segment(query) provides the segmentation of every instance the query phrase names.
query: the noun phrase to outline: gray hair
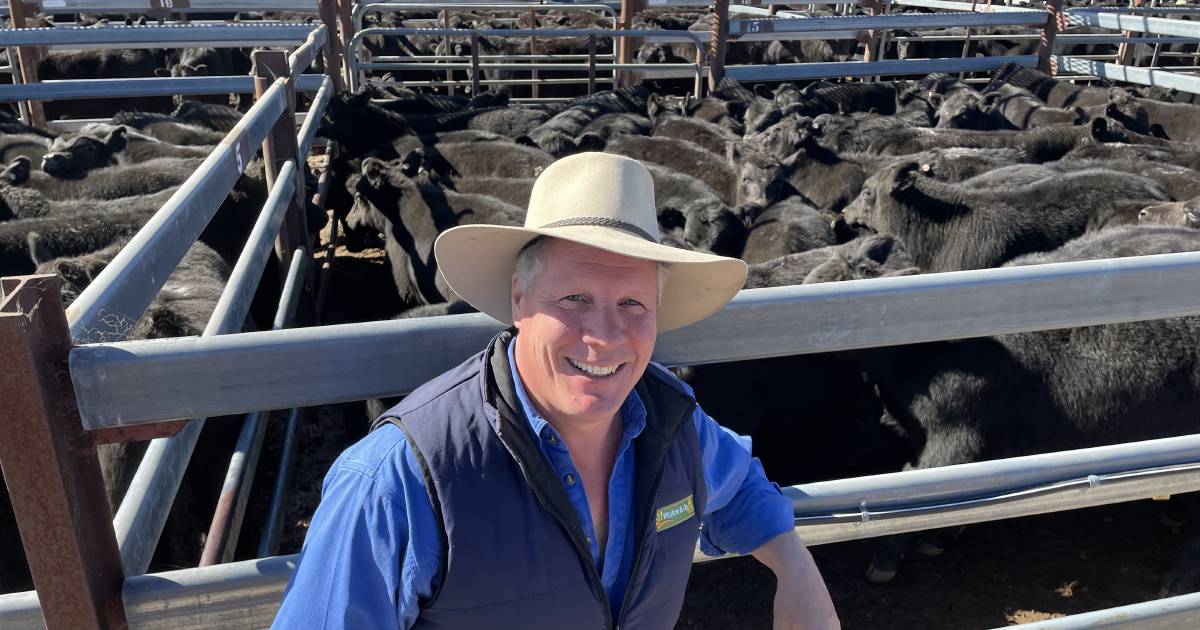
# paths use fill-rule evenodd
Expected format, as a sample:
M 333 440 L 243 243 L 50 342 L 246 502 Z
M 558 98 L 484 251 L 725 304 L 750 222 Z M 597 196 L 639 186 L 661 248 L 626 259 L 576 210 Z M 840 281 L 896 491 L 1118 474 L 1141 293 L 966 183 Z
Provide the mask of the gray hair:
M 532 284 L 534 278 L 541 269 L 542 257 L 546 248 L 552 241 L 552 237 L 538 236 L 526 244 L 519 252 L 516 258 L 514 272 L 518 287 L 522 293 L 528 292 Z M 669 272 L 670 264 L 657 261 L 658 282 L 657 293 L 659 300 L 661 298 Z

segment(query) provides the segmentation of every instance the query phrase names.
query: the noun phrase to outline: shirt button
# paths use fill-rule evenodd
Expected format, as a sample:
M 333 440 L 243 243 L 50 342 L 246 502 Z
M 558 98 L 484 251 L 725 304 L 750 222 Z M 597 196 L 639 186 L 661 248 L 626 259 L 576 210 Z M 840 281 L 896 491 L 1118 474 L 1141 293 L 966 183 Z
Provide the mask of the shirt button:
M 589 537 L 585 537 L 585 540 L 588 545 L 591 545 L 592 543 L 592 539 Z
M 575 476 L 572 474 L 568 474 L 565 476 L 565 480 L 568 485 L 574 485 L 575 483 Z
M 558 439 L 556 435 L 552 434 L 550 434 L 548 438 L 548 442 L 551 444 L 557 444 L 559 440 Z

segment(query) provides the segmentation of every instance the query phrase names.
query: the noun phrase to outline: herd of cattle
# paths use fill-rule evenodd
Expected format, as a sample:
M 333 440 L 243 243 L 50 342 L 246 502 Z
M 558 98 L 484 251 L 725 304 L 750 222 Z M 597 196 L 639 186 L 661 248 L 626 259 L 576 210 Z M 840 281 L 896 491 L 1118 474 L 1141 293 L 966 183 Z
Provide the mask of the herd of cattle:
M 332 183 L 327 204 L 352 250 L 376 246 L 386 252 L 392 283 L 372 289 L 394 293 L 407 318 L 469 311 L 439 276 L 431 248 L 438 233 L 464 223 L 521 224 L 534 177 L 554 159 L 581 151 L 608 151 L 643 160 L 654 178 L 661 231 L 669 244 L 743 258 L 750 265 L 749 288 L 1185 251 L 1200 251 L 1200 109 L 1186 93 L 1069 84 L 1024 67 L 1006 66 L 977 88 L 945 74 L 908 82 L 782 84 L 749 88 L 727 80 L 704 99 L 678 99 L 638 85 L 550 104 L 512 104 L 506 91 L 447 97 L 380 85 L 333 97 L 317 132 L 342 147 L 329 166 Z M 1186 318 L 704 366 L 681 370 L 706 410 L 725 425 L 756 437 L 756 449 L 774 478 L 783 483 L 957 463 L 1191 433 L 1200 410 L 1200 360 L 1194 346 L 1200 318 Z M 58 137 L 0 115 L 0 276 L 57 272 L 69 300 L 85 288 L 233 126 L 241 112 L 224 104 L 186 101 L 174 108 L 163 102 L 86 105 L 80 100 L 48 115 L 113 118 Z M 203 330 L 267 193 L 261 162 L 252 164 L 129 337 L 144 338 L 197 335 Z M 209 422 L 183 485 L 155 560 L 158 566 L 194 566 L 221 480 L 237 427 L 233 422 Z M 239 52 L 208 49 L 170 60 L 153 51 L 88 51 L 98 76 L 245 74 Z M 835 43 L 809 41 L 795 47 L 736 45 L 729 53 L 759 63 L 845 59 Z M 6 501 L 0 501 L 0 593 L 30 587 Z M 117 505 L 145 445 L 101 448 L 110 504 Z M 868 574 L 877 582 L 892 578 L 909 547 L 928 550 L 944 543 L 945 533 L 920 540 L 892 539 L 881 545 Z M 1164 581 L 1173 593 L 1200 589 L 1200 544 L 1184 550 Z M 247 325 L 269 326 L 278 294 L 277 273 L 268 268 Z M 648 14 L 649 26 L 701 29 L 704 16 Z M 685 51 L 648 44 L 638 53 L 644 61 L 675 61 Z M 373 54 L 417 52 L 382 40 L 367 39 Z M 325 217 L 312 207 L 309 228 L 316 232 Z M 368 416 L 387 402 L 368 401 Z M 48 64 L 42 78 L 59 78 Z M 553 37 L 538 42 L 552 53 Z
M 349 150 L 331 165 L 337 184 L 329 203 L 353 247 L 382 242 L 406 317 L 467 311 L 437 273 L 431 245 L 440 231 L 466 223 L 520 224 L 534 176 L 554 159 L 580 151 L 610 151 L 645 161 L 654 177 L 663 238 L 676 245 L 740 257 L 750 264 L 750 288 L 1200 249 L 1200 108 L 1154 91 L 1078 86 L 1023 67 L 1005 66 L 978 90 L 955 78 L 936 74 L 915 82 L 781 84 L 770 92 L 726 82 L 705 99 L 677 101 L 636 86 L 576 99 L 565 105 L 505 105 L 503 95 L 429 96 L 385 86 L 340 95 L 331 103 L 320 132 Z M 1200 318 L 1176 319 L 689 368 L 685 373 L 705 409 L 732 428 L 756 436 L 769 471 L 785 482 L 966 462 L 1194 432 L 1200 405 L 1200 363 L 1194 342 Z M 906 541 L 888 541 L 874 560 L 870 576 L 880 582 L 895 575 Z M 1194 566 L 1179 566 L 1169 577 L 1173 591 L 1196 587 Z

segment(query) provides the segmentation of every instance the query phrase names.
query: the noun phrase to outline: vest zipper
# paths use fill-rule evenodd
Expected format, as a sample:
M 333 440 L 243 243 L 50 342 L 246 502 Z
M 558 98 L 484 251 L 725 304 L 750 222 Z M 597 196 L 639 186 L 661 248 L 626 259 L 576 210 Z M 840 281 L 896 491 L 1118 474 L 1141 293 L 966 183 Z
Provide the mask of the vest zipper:
M 594 594 L 600 601 L 604 614 L 606 622 L 604 627 L 618 630 L 620 626 L 615 626 L 608 600 L 608 596 L 590 553 L 590 548 L 586 547 L 583 540 L 584 536 L 581 529 L 559 517 L 542 491 L 533 481 L 527 470 L 525 463 L 513 453 L 514 457 L 528 485 L 544 508 L 552 515 L 567 532 L 571 540 L 587 567 L 586 576 Z

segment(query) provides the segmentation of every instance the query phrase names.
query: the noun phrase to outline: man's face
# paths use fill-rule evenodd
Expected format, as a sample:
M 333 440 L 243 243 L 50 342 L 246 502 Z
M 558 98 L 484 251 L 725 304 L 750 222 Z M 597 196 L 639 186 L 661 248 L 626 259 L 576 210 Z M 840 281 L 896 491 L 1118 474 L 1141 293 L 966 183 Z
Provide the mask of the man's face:
M 514 352 L 522 382 L 538 410 L 554 423 L 608 421 L 614 417 L 648 364 L 655 343 L 658 278 L 657 263 L 624 256 L 554 238 L 542 250 L 540 267 L 525 291 L 513 279 L 513 317 L 519 332 Z

